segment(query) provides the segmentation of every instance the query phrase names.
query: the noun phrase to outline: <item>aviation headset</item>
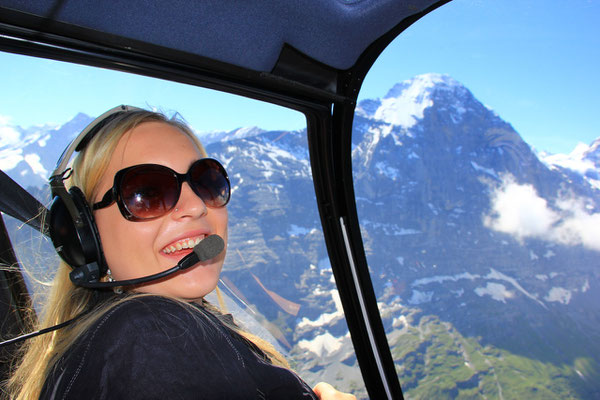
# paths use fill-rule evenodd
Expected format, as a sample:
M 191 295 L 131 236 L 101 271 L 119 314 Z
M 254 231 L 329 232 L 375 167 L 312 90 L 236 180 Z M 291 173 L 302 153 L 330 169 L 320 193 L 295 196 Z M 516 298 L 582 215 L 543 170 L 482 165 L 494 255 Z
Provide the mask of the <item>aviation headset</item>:
M 102 114 L 88 125 L 71 143 L 65 150 L 57 162 L 57 166 L 49 179 L 52 201 L 49 211 L 49 235 L 57 252 L 62 259 L 73 268 L 69 278 L 76 284 L 83 282 L 96 282 L 107 273 L 107 265 L 105 260 L 97 227 L 91 210 L 81 189 L 74 186 L 67 191 L 63 181 L 71 176 L 72 169 L 67 167 L 73 153 L 82 151 L 99 131 L 118 116 L 131 111 L 145 111 L 139 108 L 124 105 L 120 105 Z

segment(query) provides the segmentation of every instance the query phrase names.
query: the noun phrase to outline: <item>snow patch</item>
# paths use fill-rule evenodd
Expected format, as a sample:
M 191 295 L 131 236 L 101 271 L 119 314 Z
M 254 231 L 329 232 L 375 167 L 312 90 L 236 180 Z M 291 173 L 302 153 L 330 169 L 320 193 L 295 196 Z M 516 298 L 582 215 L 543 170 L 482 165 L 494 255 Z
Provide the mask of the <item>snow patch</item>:
M 548 294 L 544 299 L 549 302 L 558 302 L 564 304 L 569 304 L 570 300 L 572 296 L 571 291 L 568 290 L 561 287 L 552 287 Z
M 10 126 L 3 124 L 0 115 L 0 148 L 8 146 L 12 146 L 20 144 L 21 139 L 21 135 L 17 130 Z
M 401 315 L 401 316 L 397 318 L 393 318 L 392 327 L 395 328 L 401 328 L 410 326 L 407 319 L 404 315 Z
M 551 250 L 547 250 L 545 254 L 542 256 L 547 259 L 548 259 L 555 256 L 556 254 Z
M 544 307 L 545 305 L 533 295 L 526 291 L 515 279 L 504 274 L 492 268 L 491 267 L 489 275 L 485 275 L 487 279 L 503 280 L 513 285 L 516 289 L 527 297 L 535 301 Z
M 290 228 L 288 229 L 287 234 L 292 237 L 304 236 L 315 231 L 315 228 L 311 229 L 298 226 L 294 224 L 291 224 Z
M 35 174 L 39 175 L 43 178 L 46 179 L 48 174 L 48 172 L 43 166 L 40 161 L 40 158 L 38 154 L 31 153 L 24 156 L 24 159 L 33 171 Z
M 413 290 L 411 298 L 407 302 L 412 305 L 416 305 L 424 303 L 429 302 L 432 300 L 434 292 L 422 292 L 417 290 Z
M 499 179 L 498 175 L 494 169 L 484 167 L 480 165 L 473 161 L 471 161 L 471 164 L 472 166 L 476 171 L 485 173 L 497 179 Z
M 51 139 L 51 135 L 45 135 L 45 136 L 39 139 L 38 142 L 37 142 L 40 147 L 45 147 L 50 139 Z
M 441 84 L 450 87 L 460 85 L 456 81 L 446 75 L 432 73 L 419 75 L 409 80 L 404 81 L 394 86 L 381 101 L 379 106 L 374 114 L 374 118 L 384 121 L 391 124 L 400 126 L 407 128 L 413 127 L 419 120 L 423 118 L 425 110 L 433 105 L 433 101 L 431 97 L 432 88 Z
M 335 337 L 328 332 L 317 336 L 311 340 L 300 340 L 298 343 L 299 348 L 310 351 L 320 357 L 326 356 L 331 354 L 339 350 L 342 346 L 344 338 L 342 337 Z
M 582 286 L 581 288 L 581 292 L 583 293 L 587 292 L 590 288 L 589 280 L 587 278 L 586 280 Z
M 453 281 L 455 282 L 462 279 L 473 280 L 480 278 L 480 275 L 474 275 L 468 272 L 463 273 L 454 275 L 442 275 L 425 278 L 418 279 L 414 281 L 411 285 L 413 287 L 426 285 L 432 283 L 442 283 L 446 281 Z
M 488 294 L 492 299 L 506 303 L 506 299 L 510 299 L 514 297 L 514 293 L 506 289 L 506 287 L 502 284 L 491 282 L 487 282 L 486 288 L 480 287 L 473 289 L 478 296 L 482 297 Z
M 338 291 L 334 289 L 329 292 L 334 302 L 337 311 L 330 313 L 324 313 L 319 316 L 316 320 L 310 320 L 305 317 L 298 323 L 297 328 L 303 328 L 308 327 L 312 328 L 321 327 L 331 324 L 339 319 L 344 317 L 343 309 L 342 306 Z
M 0 169 L 4 171 L 8 171 L 16 167 L 19 162 L 23 161 L 22 149 L 14 149 L 8 148 L 0 150 Z
M 375 166 L 379 173 L 380 174 L 385 176 L 389 178 L 394 181 L 397 180 L 400 175 L 400 171 L 396 168 L 391 166 L 384 162 L 377 162 Z

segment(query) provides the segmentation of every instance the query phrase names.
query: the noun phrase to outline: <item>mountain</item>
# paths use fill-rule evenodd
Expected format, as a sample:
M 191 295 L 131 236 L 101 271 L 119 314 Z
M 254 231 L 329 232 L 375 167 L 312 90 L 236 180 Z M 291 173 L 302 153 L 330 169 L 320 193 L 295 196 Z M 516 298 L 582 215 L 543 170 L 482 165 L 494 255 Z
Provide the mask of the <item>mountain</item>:
M 597 339 L 600 332 L 597 291 L 600 242 L 599 190 L 582 174 L 567 168 L 550 168 L 540 161 L 512 127 L 483 105 L 463 86 L 447 76 L 425 75 L 396 85 L 383 100 L 368 100 L 359 104 L 354 124 L 353 150 L 355 189 L 363 236 L 373 277 L 382 301 L 417 307 L 427 315 L 436 315 L 466 337 L 480 337 L 479 343 L 533 360 L 552 363 L 558 366 L 573 365 L 581 358 L 600 354 Z M 388 332 L 393 337 L 396 318 L 387 322 Z M 583 390 L 590 399 L 599 391 L 595 388 Z M 598 359 L 596 355 L 590 362 L 595 366 L 591 375 L 597 374 Z M 521 391 L 518 397 L 531 397 L 531 393 Z M 413 108 L 404 106 L 412 98 Z
M 0 148 L 0 168 L 24 187 L 39 187 L 47 184 L 49 175 L 54 169 L 61 153 L 85 126 L 94 119 L 82 113 L 78 113 L 73 119 L 61 126 L 48 125 L 26 128 L 6 126 L 0 128 L 5 132 L 10 131 L 12 138 L 3 142 Z
M 383 98 L 364 100 L 357 107 L 353 130 L 352 153 L 357 207 L 370 271 L 399 378 L 407 398 L 598 398 L 600 394 L 600 257 L 600 188 L 594 184 L 598 171 L 598 140 L 571 157 L 586 164 L 586 170 L 534 153 L 510 124 L 480 102 L 465 86 L 445 74 L 425 74 L 395 85 Z M 210 155 L 224 161 L 234 187 L 229 208 L 230 224 L 228 254 L 222 277 L 232 297 L 240 300 L 289 354 L 295 369 L 310 382 L 326 380 L 345 390 L 354 390 L 359 398 L 366 397 L 327 256 L 315 201 L 305 131 L 265 131 L 256 128 L 213 135 L 206 147 Z M 39 147 L 40 164 L 54 163 L 58 155 Z
M 211 144 L 211 143 L 228 141 L 238 139 L 255 136 L 260 134 L 266 132 L 266 131 L 257 127 L 243 127 L 229 131 L 222 131 L 200 132 L 198 134 L 202 139 L 202 141 L 205 146 Z
M 569 175 L 575 174 L 583 176 L 590 184 L 599 189 L 600 189 L 600 138 L 594 141 L 589 145 L 581 143 L 568 155 L 562 154 L 553 154 L 541 153 L 540 158 L 549 168 L 561 170 L 564 174 Z

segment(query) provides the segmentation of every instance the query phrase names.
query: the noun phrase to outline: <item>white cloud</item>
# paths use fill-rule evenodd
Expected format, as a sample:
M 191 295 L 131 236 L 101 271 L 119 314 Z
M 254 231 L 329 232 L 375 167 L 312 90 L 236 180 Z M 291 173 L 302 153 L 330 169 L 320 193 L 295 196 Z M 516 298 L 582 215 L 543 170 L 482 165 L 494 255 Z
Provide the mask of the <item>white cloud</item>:
M 550 207 L 547 200 L 539 196 L 533 186 L 526 184 L 522 185 L 517 183 L 512 175 L 504 175 L 501 186 L 492 191 L 490 198 L 492 212 L 483 218 L 484 225 L 492 229 L 512 235 L 519 241 L 528 238 L 536 238 L 566 245 L 582 245 L 591 249 L 600 251 L 600 214 L 591 214 L 588 210 L 583 199 L 579 198 L 563 196 L 554 201 L 554 208 Z

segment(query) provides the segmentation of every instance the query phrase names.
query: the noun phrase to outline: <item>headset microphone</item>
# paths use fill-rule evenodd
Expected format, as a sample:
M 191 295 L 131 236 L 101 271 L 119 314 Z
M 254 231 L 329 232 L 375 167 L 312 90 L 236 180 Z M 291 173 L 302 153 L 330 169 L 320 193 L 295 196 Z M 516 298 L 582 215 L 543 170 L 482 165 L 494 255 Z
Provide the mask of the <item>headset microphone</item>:
M 164 278 L 177 272 L 191 267 L 199 262 L 206 261 L 218 256 L 224 249 L 225 244 L 223 240 L 220 236 L 213 234 L 205 238 L 201 241 L 193 248 L 193 252 L 187 255 L 183 258 L 173 267 L 167 270 L 155 274 L 133 279 L 108 282 L 86 281 L 86 275 L 76 270 L 72 271 L 70 275 L 71 279 L 74 284 L 82 287 L 99 289 L 126 286 L 136 285 Z

